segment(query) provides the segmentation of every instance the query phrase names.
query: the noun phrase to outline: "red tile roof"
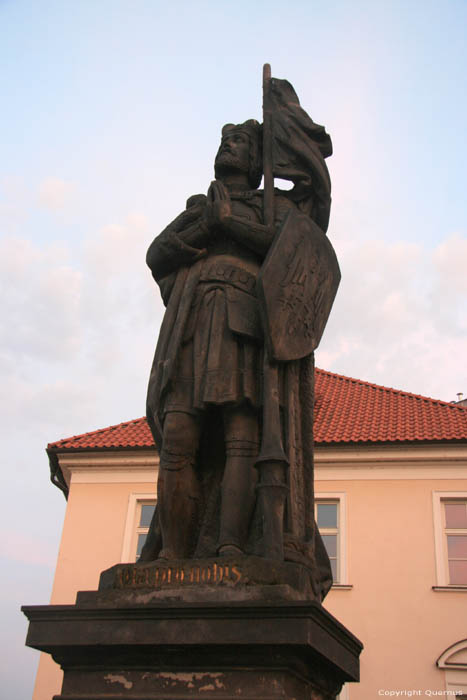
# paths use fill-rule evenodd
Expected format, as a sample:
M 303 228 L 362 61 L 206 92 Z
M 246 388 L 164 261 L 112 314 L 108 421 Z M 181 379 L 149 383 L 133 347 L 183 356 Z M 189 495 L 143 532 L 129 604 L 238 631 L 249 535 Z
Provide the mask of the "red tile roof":
M 145 417 L 134 420 L 125 422 L 112 426 L 63 439 L 53 443 L 48 444 L 47 449 L 59 450 L 96 449 L 137 448 L 154 448 L 154 442 Z
M 422 441 L 428 442 L 439 441 L 467 440 L 467 412 L 466 407 L 382 386 L 317 369 L 316 374 L 315 403 L 315 443 L 405 442 Z
M 321 370 L 316 368 L 315 407 L 315 444 L 322 444 L 455 441 L 467 439 L 467 407 L 441 401 L 385 387 Z M 48 451 L 131 448 L 153 448 L 154 443 L 145 418 L 140 418 L 113 426 L 64 439 L 48 444 Z

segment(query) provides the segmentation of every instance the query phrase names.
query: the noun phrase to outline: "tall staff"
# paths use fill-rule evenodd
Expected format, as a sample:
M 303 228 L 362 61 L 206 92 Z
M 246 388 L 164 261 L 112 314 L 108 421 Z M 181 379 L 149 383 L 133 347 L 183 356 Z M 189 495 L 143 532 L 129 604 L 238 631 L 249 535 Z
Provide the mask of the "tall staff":
M 263 544 L 265 557 L 280 561 L 284 559 L 283 537 L 284 505 L 287 492 L 286 475 L 288 460 L 283 448 L 280 410 L 278 364 L 270 357 L 266 341 L 264 347 L 263 382 L 263 417 L 261 449 L 256 464 L 259 471 L 259 479 L 258 490 L 263 519 Z M 263 68 L 263 169 L 264 179 L 263 210 L 264 224 L 269 228 L 274 227 L 274 186 L 272 126 L 272 113 L 270 96 L 271 84 L 271 67 L 266 63 Z

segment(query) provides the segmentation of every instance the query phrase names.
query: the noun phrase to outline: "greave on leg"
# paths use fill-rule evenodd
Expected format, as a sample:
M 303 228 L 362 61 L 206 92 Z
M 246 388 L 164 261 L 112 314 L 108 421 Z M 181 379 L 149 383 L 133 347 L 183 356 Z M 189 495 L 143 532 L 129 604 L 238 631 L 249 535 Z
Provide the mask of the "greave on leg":
M 179 412 L 173 412 L 166 415 L 164 426 L 163 443 L 160 458 L 160 467 L 158 483 L 158 506 L 163 548 L 160 553 L 161 558 L 171 559 L 188 557 L 192 553 L 197 525 L 199 498 L 199 484 L 194 468 L 199 439 L 199 423 L 193 416 Z
M 258 442 L 234 439 L 226 441 L 226 463 L 221 488 L 221 494 L 222 502 L 218 550 L 220 554 L 224 553 L 233 552 L 237 549 L 243 551 L 245 547 L 251 518 L 255 501 L 255 489 L 257 476 L 254 464 L 258 451 Z
M 194 471 L 194 459 L 190 457 L 171 455 L 170 460 L 165 461 L 161 455 L 161 468 L 159 473 L 158 490 L 159 514 L 162 536 L 163 548 L 160 553 L 160 558 L 173 559 L 188 557 L 193 546 L 193 535 L 196 530 L 198 513 L 198 486 Z

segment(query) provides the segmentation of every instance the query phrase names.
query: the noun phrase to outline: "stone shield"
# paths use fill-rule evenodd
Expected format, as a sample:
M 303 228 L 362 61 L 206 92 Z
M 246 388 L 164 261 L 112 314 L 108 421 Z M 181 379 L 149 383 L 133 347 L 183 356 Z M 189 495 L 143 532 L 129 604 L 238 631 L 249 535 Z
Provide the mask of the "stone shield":
M 289 211 L 272 244 L 258 277 L 258 294 L 266 342 L 270 359 L 277 361 L 290 361 L 300 359 L 310 354 L 319 345 L 337 290 L 341 276 L 335 252 L 329 240 L 319 226 L 308 217 L 294 209 Z

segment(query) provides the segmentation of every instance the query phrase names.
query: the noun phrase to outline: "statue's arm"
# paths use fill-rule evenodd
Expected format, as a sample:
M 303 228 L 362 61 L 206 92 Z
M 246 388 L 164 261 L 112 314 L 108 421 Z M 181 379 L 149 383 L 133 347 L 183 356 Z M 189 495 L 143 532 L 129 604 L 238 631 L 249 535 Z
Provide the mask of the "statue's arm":
M 267 227 L 262 224 L 249 221 L 235 216 L 230 216 L 223 224 L 223 229 L 227 235 L 248 248 L 262 257 L 264 257 L 269 249 L 275 234 L 275 227 Z
M 288 210 L 294 206 L 291 202 L 283 197 L 276 197 L 275 206 L 275 219 L 273 227 L 268 227 L 263 224 L 254 222 L 231 214 L 227 214 L 222 222 L 222 226 L 225 232 L 234 239 L 252 250 L 263 258 L 265 257 L 275 236 L 277 230 L 281 224 Z
M 187 200 L 187 209 L 172 222 L 154 239 L 147 252 L 146 261 L 152 272 L 154 278 L 158 281 L 183 266 L 192 264 L 206 253 L 206 248 L 208 237 L 208 228 L 204 222 L 203 215 L 206 199 L 204 195 L 197 195 Z

